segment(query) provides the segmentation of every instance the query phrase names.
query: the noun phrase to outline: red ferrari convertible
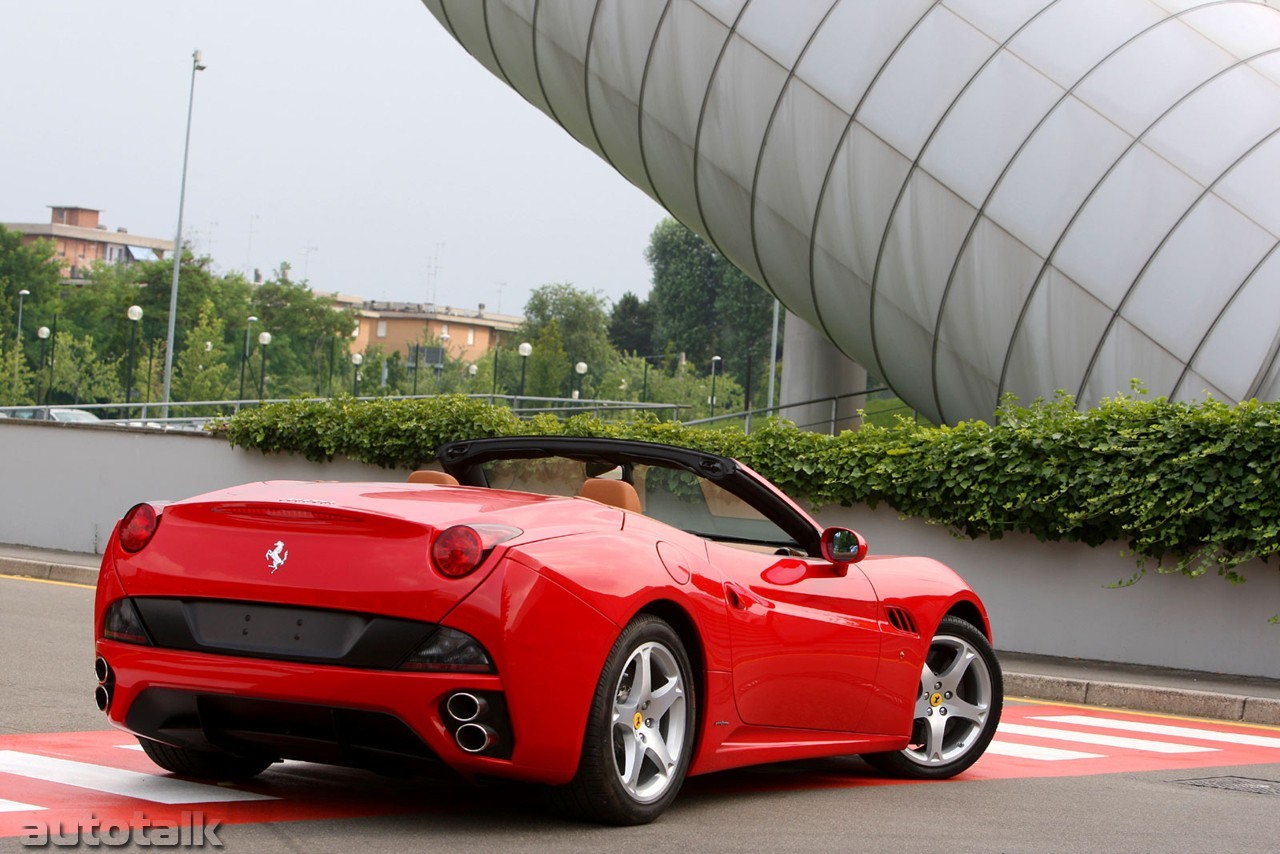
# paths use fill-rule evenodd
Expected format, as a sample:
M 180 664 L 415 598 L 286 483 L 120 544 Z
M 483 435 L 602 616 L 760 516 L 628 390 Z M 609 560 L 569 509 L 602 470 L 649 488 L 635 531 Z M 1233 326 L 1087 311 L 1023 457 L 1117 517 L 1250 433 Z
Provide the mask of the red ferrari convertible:
M 995 731 L 1002 708 L 1002 679 L 984 606 L 963 579 L 933 559 L 868 556 L 864 538 L 845 528 L 823 528 L 785 495 L 742 463 L 708 453 L 633 441 L 554 437 L 521 437 L 454 442 L 439 449 L 440 470 L 416 472 L 408 483 L 258 482 L 173 503 L 139 503 L 122 518 L 105 554 L 96 598 L 96 701 L 114 725 L 134 734 L 157 765 L 184 776 L 222 780 L 249 778 L 284 758 L 399 772 L 451 769 L 468 779 L 501 778 L 545 784 L 558 807 L 589 820 L 629 825 L 653 820 L 672 802 L 687 775 L 774 761 L 854 754 L 887 773 L 916 778 L 953 777 L 979 758 Z

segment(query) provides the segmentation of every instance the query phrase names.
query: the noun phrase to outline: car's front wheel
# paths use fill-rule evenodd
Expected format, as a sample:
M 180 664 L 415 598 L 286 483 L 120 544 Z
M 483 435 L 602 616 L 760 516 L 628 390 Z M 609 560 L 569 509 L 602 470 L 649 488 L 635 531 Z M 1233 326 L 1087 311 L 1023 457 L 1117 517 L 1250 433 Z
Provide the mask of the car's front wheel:
M 1001 668 L 992 648 L 983 633 L 969 623 L 951 615 L 943 619 L 931 643 L 922 672 L 910 743 L 905 750 L 864 755 L 866 761 L 887 773 L 917 779 L 939 779 L 951 777 L 970 767 L 985 751 L 997 728 L 1003 705 L 1003 682 Z
M 562 810 L 584 820 L 623 825 L 635 825 L 653 821 L 676 798 L 690 764 L 695 728 L 695 696 L 691 668 L 685 648 L 675 631 L 658 617 L 641 614 L 625 627 L 605 663 L 590 711 L 578 773 L 569 784 L 556 790 L 553 796 Z
M 184 776 L 220 782 L 245 780 L 256 776 L 272 764 L 272 760 L 238 756 L 223 752 L 202 751 L 172 746 L 146 738 L 139 737 L 140 744 L 147 756 L 159 766 L 171 772 Z

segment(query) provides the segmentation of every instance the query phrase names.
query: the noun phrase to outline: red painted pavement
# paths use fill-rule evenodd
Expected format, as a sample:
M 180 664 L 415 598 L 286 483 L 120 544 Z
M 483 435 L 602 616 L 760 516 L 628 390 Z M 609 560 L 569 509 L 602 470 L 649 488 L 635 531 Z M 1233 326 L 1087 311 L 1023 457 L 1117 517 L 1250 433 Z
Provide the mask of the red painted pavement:
M 274 767 L 255 780 L 221 789 L 270 796 L 272 800 L 219 803 L 167 804 L 0 771 L 0 837 L 20 836 L 32 825 L 88 827 L 93 820 L 128 824 L 139 813 L 153 822 L 175 824 L 191 811 L 201 811 L 208 820 L 229 824 L 343 818 L 408 813 L 456 812 L 482 808 L 489 797 L 467 787 L 413 779 L 395 780 L 364 772 L 300 763 L 286 763 Z M 1017 704 L 1005 708 L 996 751 L 1043 753 L 1059 757 L 1056 761 L 990 753 L 954 781 L 1090 775 L 1123 772 L 1193 770 L 1280 762 L 1280 728 L 1232 724 L 1074 706 Z M 765 765 L 690 779 L 683 797 L 713 796 L 743 791 L 803 790 L 903 783 L 879 775 L 854 758 Z M 0 758 L 46 757 L 170 778 L 149 760 L 129 737 L 117 731 L 0 735 Z M 1138 739 L 1138 743 L 1094 744 L 1067 740 L 1062 734 L 1082 734 L 1084 738 Z M 1176 727 L 1178 731 L 1143 732 L 1123 729 L 1135 723 L 1139 727 Z M 41 807 L 35 810 L 3 811 L 7 801 Z M 1153 752 L 1139 746 L 1153 742 L 1163 750 L 1202 749 L 1198 752 Z M 1234 744 L 1217 739 L 1245 736 L 1254 744 Z

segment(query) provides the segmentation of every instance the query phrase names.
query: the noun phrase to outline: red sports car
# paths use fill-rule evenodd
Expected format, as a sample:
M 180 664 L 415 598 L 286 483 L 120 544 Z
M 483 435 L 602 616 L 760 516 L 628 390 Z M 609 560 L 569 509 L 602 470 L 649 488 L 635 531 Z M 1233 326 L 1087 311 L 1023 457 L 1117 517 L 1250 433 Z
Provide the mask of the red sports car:
M 636 441 L 554 437 L 522 437 L 454 442 L 439 449 L 440 471 L 415 472 L 409 483 L 259 482 L 176 502 L 138 504 L 121 519 L 104 558 L 96 599 L 97 702 L 113 724 L 134 734 L 156 764 L 179 775 L 222 780 L 252 777 L 284 758 L 401 772 L 452 769 L 467 778 L 501 778 L 545 784 L 560 808 L 589 820 L 621 824 L 650 822 L 672 802 L 687 775 L 779 760 L 857 754 L 889 774 L 938 779 L 962 772 L 984 752 L 1002 708 L 1002 678 L 983 604 L 961 578 L 933 559 L 868 556 L 863 537 L 845 528 L 823 528 L 779 490 L 735 459 Z

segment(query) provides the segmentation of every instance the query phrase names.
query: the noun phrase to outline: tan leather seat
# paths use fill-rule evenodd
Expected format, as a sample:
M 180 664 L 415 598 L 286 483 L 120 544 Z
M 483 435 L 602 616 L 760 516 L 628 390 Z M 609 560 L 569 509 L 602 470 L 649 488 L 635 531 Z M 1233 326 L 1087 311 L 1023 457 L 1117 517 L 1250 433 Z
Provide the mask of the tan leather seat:
M 409 483 L 431 484 L 455 486 L 459 485 L 457 479 L 449 473 L 437 470 L 419 470 L 411 473 L 408 479 Z
M 641 503 L 638 493 L 631 484 L 620 480 L 591 478 L 585 481 L 579 491 L 579 496 L 587 498 L 628 511 L 639 513 L 643 512 Z

